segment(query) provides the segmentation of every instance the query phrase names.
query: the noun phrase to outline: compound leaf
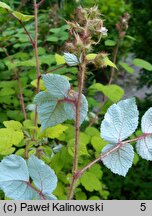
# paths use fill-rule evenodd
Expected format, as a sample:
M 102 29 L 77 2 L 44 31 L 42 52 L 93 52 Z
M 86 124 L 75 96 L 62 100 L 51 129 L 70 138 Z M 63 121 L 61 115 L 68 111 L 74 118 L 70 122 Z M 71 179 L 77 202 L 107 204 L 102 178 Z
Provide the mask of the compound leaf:
M 60 75 L 54 74 L 47 74 L 42 76 L 43 80 L 48 92 L 53 96 L 58 99 L 64 99 L 62 98 L 67 97 L 68 92 L 70 88 L 70 84 L 66 77 Z
M 108 141 L 111 143 L 118 143 L 123 140 L 129 137 L 134 132 L 138 125 L 138 112 L 137 107 L 135 103 L 135 99 L 134 98 L 123 100 L 114 105 L 110 106 L 106 114 L 105 115 L 104 119 L 101 124 L 101 137 L 107 141 Z
M 127 144 L 121 147 L 117 150 L 111 153 L 107 156 L 102 159 L 103 164 L 108 168 L 114 173 L 119 175 L 126 176 L 127 173 L 129 169 L 132 165 L 134 157 L 134 152 L 133 147 L 129 144 Z M 114 148 L 115 145 L 113 144 L 108 144 L 107 146 L 103 148 L 102 153 L 104 153 L 108 151 L 113 148 Z
M 64 57 L 66 62 L 69 66 L 75 66 L 80 64 L 78 63 L 80 63 L 78 59 L 74 54 L 68 53 L 64 53 Z
M 0 171 L 1 169 L 0 176 L 0 188 L 4 191 L 6 196 L 12 199 L 17 200 L 30 200 L 37 197 L 37 195 L 35 191 L 31 188 L 28 185 L 29 179 L 29 175 L 27 166 L 25 161 L 22 157 L 15 155 L 11 155 L 6 157 L 1 161 L 0 166 Z
M 37 188 L 46 196 L 51 196 L 54 200 L 55 198 L 51 193 L 53 192 L 57 185 L 57 178 L 53 170 L 41 160 L 37 158 L 33 155 L 32 154 L 28 160 L 28 166 L 30 175 L 33 180 L 34 183 Z
M 151 108 L 147 110 L 142 118 L 142 124 L 141 122 L 142 132 L 146 134 L 151 134 L 151 137 L 150 135 L 140 140 L 139 139 L 136 145 L 137 153 L 144 159 L 148 160 L 152 160 L 152 108 Z

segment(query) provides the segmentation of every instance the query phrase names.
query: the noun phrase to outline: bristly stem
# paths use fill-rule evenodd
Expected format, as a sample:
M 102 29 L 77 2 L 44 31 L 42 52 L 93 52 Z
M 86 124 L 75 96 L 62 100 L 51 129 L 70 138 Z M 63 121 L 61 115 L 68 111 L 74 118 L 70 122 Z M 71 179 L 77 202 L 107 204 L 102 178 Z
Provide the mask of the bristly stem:
M 40 89 L 40 80 L 41 76 L 40 69 L 39 61 L 38 52 L 38 6 L 36 0 L 34 0 L 34 12 L 35 28 L 34 44 L 35 57 L 36 63 L 36 69 L 37 83 L 37 87 L 36 92 L 39 93 Z M 35 109 L 35 114 L 34 125 L 37 126 L 38 115 L 37 112 L 37 106 Z
M 150 136 L 152 136 L 152 133 L 145 133 L 140 136 L 129 140 L 123 141 L 119 143 L 116 145 L 114 145 L 116 146 L 105 153 L 101 154 L 100 156 L 80 170 L 75 174 L 75 180 L 76 180 L 88 169 L 97 162 L 99 161 L 113 152 L 117 151 L 118 149 L 124 145 L 128 144 L 132 142 L 134 142 L 147 137 Z
M 68 200 L 71 200 L 73 197 L 74 191 L 76 184 L 76 180 L 75 176 L 78 170 L 78 166 L 79 150 L 79 144 L 80 126 L 80 109 L 81 105 L 82 93 L 84 85 L 84 81 L 86 68 L 86 59 L 85 50 L 83 50 L 82 53 L 82 61 L 79 67 L 78 82 L 78 97 L 76 105 L 76 115 L 75 130 L 75 134 L 74 151 L 73 169 L 72 183 L 71 181 L 71 183 L 68 196 Z

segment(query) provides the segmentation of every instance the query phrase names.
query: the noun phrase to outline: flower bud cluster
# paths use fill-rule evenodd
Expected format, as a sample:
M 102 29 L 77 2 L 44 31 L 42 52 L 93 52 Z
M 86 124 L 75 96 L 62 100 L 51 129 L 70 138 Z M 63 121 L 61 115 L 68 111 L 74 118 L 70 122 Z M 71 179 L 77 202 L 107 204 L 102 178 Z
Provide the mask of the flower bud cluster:
M 125 36 L 126 32 L 126 31 L 128 28 L 128 21 L 130 17 L 131 16 L 127 13 L 125 13 L 121 18 L 120 16 L 120 20 L 116 25 L 116 29 L 118 30 L 119 34 L 119 35 L 121 38 Z
M 87 53 L 91 51 L 92 47 L 93 44 L 97 44 L 100 40 L 101 38 L 106 36 L 108 31 L 104 26 L 103 23 L 104 22 L 101 18 L 100 16 L 101 16 L 97 7 L 93 7 L 88 9 L 80 7 L 76 10 L 75 19 L 76 20 L 71 22 L 67 21 L 67 23 L 69 27 L 69 40 L 66 44 L 66 47 L 67 51 L 73 53 L 79 56 L 84 48 Z M 71 41 L 72 38 L 72 43 Z

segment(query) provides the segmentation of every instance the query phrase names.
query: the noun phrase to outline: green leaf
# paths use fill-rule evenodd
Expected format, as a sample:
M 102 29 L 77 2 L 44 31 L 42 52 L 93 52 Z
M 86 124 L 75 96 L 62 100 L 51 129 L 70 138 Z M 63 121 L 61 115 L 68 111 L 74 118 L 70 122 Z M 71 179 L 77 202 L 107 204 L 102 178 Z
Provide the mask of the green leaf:
M 103 58 L 104 65 L 107 66 L 113 67 L 117 69 L 118 69 L 116 65 L 107 57 L 107 56 Z
M 95 175 L 91 172 L 86 171 L 82 176 L 80 180 L 81 184 L 85 187 L 86 190 L 91 192 L 95 190 L 96 191 L 97 191 L 101 190 L 102 186 L 101 181 L 95 176 L 97 175 Z
M 58 55 L 60 54 L 55 54 L 55 58 L 57 65 L 64 64 L 65 64 L 65 61 L 64 56 Z
M 134 74 L 134 69 L 127 64 L 128 63 L 123 62 L 119 62 L 120 66 L 127 71 L 127 72 L 132 74 L 133 72 Z
M 40 79 L 40 90 L 46 90 L 46 88 L 44 84 L 44 81 Z M 37 79 L 36 79 L 32 81 L 31 84 L 33 86 L 36 88 L 37 88 Z
M 34 16 L 32 15 L 25 15 L 17 11 L 14 11 L 12 14 L 19 20 L 23 22 L 29 21 L 30 20 L 34 18 Z
M 86 143 L 85 143 L 80 140 L 80 141 L 79 155 L 84 155 L 89 156 L 86 145 Z M 68 152 L 73 158 L 74 154 L 74 139 L 72 139 L 68 141 L 68 147 L 67 145 L 68 149 Z
M 123 96 L 124 94 L 124 90 L 122 88 L 117 85 L 113 84 L 109 85 L 103 85 L 99 83 L 96 83 L 94 84 L 89 87 L 89 91 L 92 92 L 100 91 L 101 92 L 106 96 L 113 102 L 115 103 L 119 101 Z
M 75 196 L 76 200 L 87 200 L 87 198 L 86 194 L 82 191 L 79 191 L 75 193 Z
M 53 42 L 58 42 L 58 38 L 55 36 L 48 36 L 46 39 L 46 41 Z
M 15 94 L 15 90 L 11 88 L 5 87 L 4 89 L 3 87 L 1 91 L 0 89 L 0 97 L 4 96 L 11 95 Z
M 144 69 L 149 70 L 147 71 L 152 71 L 152 64 L 151 64 L 148 62 L 142 59 L 136 58 L 133 60 L 134 65 L 135 65 Z
M 12 120 L 8 121 L 4 121 L 3 123 L 6 128 L 8 128 L 12 129 L 16 131 L 20 131 L 22 127 L 22 124 L 20 122 Z
M 41 136 L 51 138 L 52 139 L 57 138 L 66 130 L 67 130 L 68 127 L 64 125 L 60 124 L 57 125 L 49 128 L 48 128 L 43 132 Z
M 12 147 L 12 145 L 18 145 L 24 137 L 23 132 L 19 131 L 16 131 L 12 129 L 8 128 L 4 128 L 0 129 L 0 151 L 3 151 L 8 149 Z
M 89 168 L 89 172 L 93 173 L 98 179 L 101 179 L 103 175 L 103 173 L 101 169 L 101 166 L 100 165 L 96 163 L 97 164 L 95 164 Z
M 107 141 L 108 141 L 111 143 L 116 144 L 132 135 L 136 129 L 138 125 L 138 116 L 139 114 L 136 103 L 134 98 L 129 99 L 123 100 L 115 104 L 111 105 L 104 117 L 104 119 L 101 124 L 101 137 Z
M 11 6 L 9 6 L 5 3 L 0 1 L 0 8 L 6 9 L 11 12 L 13 10 L 9 7 Z
M 132 165 L 134 157 L 134 152 L 133 147 L 129 144 L 125 144 L 127 145 L 124 145 L 117 150 L 111 153 L 107 156 L 102 159 L 104 165 L 108 168 L 114 173 L 119 175 L 126 176 L 127 173 L 129 169 Z M 113 144 L 108 144 L 102 151 L 103 154 L 109 151 L 116 146 Z
M 108 142 L 102 139 L 99 135 L 96 135 L 91 138 L 91 143 L 93 147 L 97 152 L 101 152 L 101 150 L 102 150 L 104 146 L 108 144 Z
M 113 40 L 108 40 L 110 39 L 106 40 L 105 41 L 105 46 L 115 46 L 116 44 L 117 43 Z
M 85 131 L 86 134 L 92 137 L 95 136 L 101 135 L 100 134 L 100 132 L 98 131 L 99 130 L 94 127 L 87 127 Z
M 91 53 L 86 55 L 86 59 L 89 61 L 94 60 L 97 55 L 98 54 Z

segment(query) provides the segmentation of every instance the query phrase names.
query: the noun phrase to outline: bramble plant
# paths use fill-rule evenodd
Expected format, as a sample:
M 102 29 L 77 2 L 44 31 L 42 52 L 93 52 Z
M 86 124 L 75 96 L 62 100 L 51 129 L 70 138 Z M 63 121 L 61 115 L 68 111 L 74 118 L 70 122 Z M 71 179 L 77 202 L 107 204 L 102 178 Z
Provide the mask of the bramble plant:
M 91 191 L 100 189 L 100 185 L 99 178 L 101 181 L 100 168 L 96 163 L 100 161 L 115 174 L 125 176 L 133 163 L 134 155 L 134 149 L 131 143 L 136 142 L 136 151 L 143 159 L 152 160 L 152 108 L 148 109 L 142 118 L 141 125 L 142 132 L 139 136 L 126 140 L 136 132 L 138 125 L 138 118 L 139 112 L 134 98 L 127 99 L 119 101 L 123 96 L 124 92 L 119 86 L 112 84 L 106 86 L 99 83 L 95 83 L 89 87 L 90 94 L 97 90 L 103 92 L 104 98 L 109 98 L 110 102 L 100 127 L 100 137 L 96 128 L 88 127 L 85 135 L 80 131 L 80 127 L 86 121 L 88 113 L 88 102 L 86 97 L 83 93 L 85 84 L 84 84 L 87 79 L 87 67 L 91 62 L 95 67 L 100 68 L 108 66 L 117 69 L 116 65 L 110 60 L 107 53 L 103 52 L 96 54 L 92 52 L 93 46 L 98 44 L 103 38 L 107 36 L 107 30 L 101 17 L 97 7 L 86 9 L 79 7 L 77 10 L 77 19 L 74 21 L 67 21 L 69 37 L 65 47 L 66 50 L 63 56 L 56 54 L 55 57 L 57 64 L 55 68 L 51 69 L 51 73 L 41 74 L 42 69 L 38 53 L 38 9 L 44 1 L 43 0 L 38 3 L 34 0 L 35 37 L 33 39 L 23 22 L 33 18 L 33 16 L 22 14 L 12 10 L 9 6 L 0 1 L 0 7 L 9 13 L 18 20 L 21 24 L 32 45 L 35 55 L 35 62 L 37 80 L 32 80 L 32 85 L 36 87 L 37 94 L 34 98 L 34 104 L 29 105 L 33 113 L 31 119 L 28 119 L 25 108 L 23 95 L 20 87 L 20 100 L 25 119 L 22 124 L 18 121 L 11 120 L 3 122 L 5 128 L 0 129 L 1 142 L 0 145 L 1 154 L 4 157 L 0 163 L 0 187 L 4 192 L 6 197 L 17 200 L 22 199 L 28 200 L 29 199 L 56 199 L 59 197 L 54 192 L 57 186 L 57 179 L 62 179 L 67 186 L 70 182 L 67 193 L 67 199 L 73 199 L 76 188 L 79 182 Z M 66 66 L 70 70 L 74 66 L 77 77 L 78 85 L 73 87 L 68 76 L 52 73 L 59 69 L 63 70 Z M 67 160 L 67 164 L 73 163 L 71 176 L 68 166 L 67 171 L 69 175 L 63 180 L 64 174 L 59 172 L 64 164 L 61 164 L 58 168 L 58 160 Z M 67 154 L 63 145 L 58 143 L 51 147 L 48 140 L 57 138 L 60 141 L 66 141 L 66 135 L 70 137 Z M 86 146 L 93 137 L 95 142 L 92 141 L 94 149 L 97 150 L 95 159 L 91 161 Z M 88 155 L 87 164 L 80 163 L 82 154 Z M 96 182 L 96 186 L 86 185 L 86 179 L 92 179 Z M 66 120 L 69 122 L 74 121 L 74 134 L 72 126 L 67 124 L 63 125 Z M 12 154 L 16 147 L 22 147 L 23 145 L 26 149 L 21 149 Z M 19 61 L 14 70 L 17 70 L 16 67 L 20 66 Z M 69 153 L 69 159 L 65 157 Z M 60 184 L 58 184 L 58 190 L 60 190 Z M 49 167 L 53 165 L 54 170 Z M 8 58 L 11 57 L 5 52 Z M 65 134 L 68 128 L 69 133 Z M 95 170 L 92 168 L 96 164 Z M 87 171 L 92 169 L 92 172 Z

